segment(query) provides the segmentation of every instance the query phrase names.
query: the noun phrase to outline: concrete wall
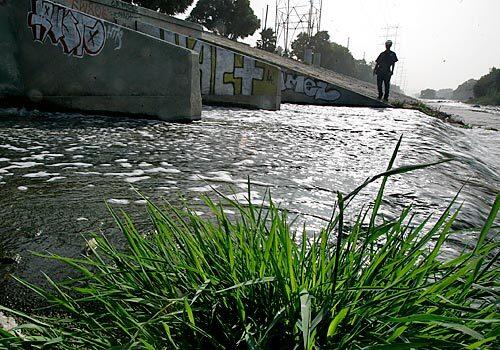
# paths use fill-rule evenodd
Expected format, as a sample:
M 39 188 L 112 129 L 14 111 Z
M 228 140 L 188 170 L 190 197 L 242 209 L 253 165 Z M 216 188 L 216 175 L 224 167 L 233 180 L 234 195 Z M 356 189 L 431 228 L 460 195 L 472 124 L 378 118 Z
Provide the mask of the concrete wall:
M 202 28 L 195 24 L 177 19 L 115 0 L 55 0 L 68 5 L 92 13 L 125 26 L 173 44 L 187 48 L 199 53 L 199 57 L 202 99 L 206 103 L 232 105 L 273 110 L 279 109 L 281 101 L 280 69 L 278 67 L 206 42 L 199 40 Z
M 201 98 L 199 84 L 198 56 L 195 52 L 165 43 L 157 39 L 44 0 L 6 0 L 0 8 L 3 18 L 8 17 L 8 27 L 3 20 L 0 32 L 0 42 L 17 42 L 15 57 L 21 83 L 21 95 L 29 98 L 32 102 L 87 111 L 128 113 L 157 117 L 166 120 L 173 120 L 199 118 L 201 111 Z M 12 62 L 11 56 L 0 53 L 0 66 L 4 66 L 4 62 Z M 0 85 L 10 80 L 3 71 Z M 0 95 L 5 96 L 4 90 Z
M 386 106 L 381 102 L 373 99 L 353 91 L 326 82 L 317 78 L 282 67 L 281 78 L 282 102 L 289 103 L 309 104 L 318 105 L 331 105 L 354 106 L 368 106 L 381 107 Z
M 158 38 L 167 42 L 191 49 L 199 54 L 200 82 L 203 101 L 207 103 L 225 104 L 272 110 L 280 109 L 281 98 L 280 71 L 278 67 L 267 64 L 257 60 L 205 42 L 138 21 L 134 27 L 139 31 Z

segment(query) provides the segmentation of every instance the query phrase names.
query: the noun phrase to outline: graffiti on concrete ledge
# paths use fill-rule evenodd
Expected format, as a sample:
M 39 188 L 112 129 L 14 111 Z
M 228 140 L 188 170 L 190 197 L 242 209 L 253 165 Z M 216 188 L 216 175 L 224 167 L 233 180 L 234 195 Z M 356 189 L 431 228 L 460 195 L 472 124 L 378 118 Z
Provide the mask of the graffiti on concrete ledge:
M 173 44 L 193 50 L 199 54 L 201 89 L 202 95 L 232 96 L 235 95 L 250 96 L 259 95 L 272 95 L 277 92 L 279 81 L 279 69 L 254 59 L 208 43 L 191 37 L 176 33 L 141 22 L 136 22 L 136 29 L 141 32 L 155 37 Z
M 330 84 L 301 75 L 288 72 L 282 72 L 282 91 L 292 91 L 296 93 L 305 95 L 316 100 L 321 100 L 331 102 L 338 100 L 341 96 L 340 92 L 332 87 Z
M 32 0 L 32 11 L 28 13 L 28 25 L 32 29 L 34 40 L 44 43 L 48 36 L 54 45 L 61 45 L 65 53 L 69 55 L 81 58 L 86 54 L 92 56 L 98 55 L 102 50 L 105 44 L 107 38 L 105 25 L 103 21 L 76 11 L 66 8 L 45 0 Z

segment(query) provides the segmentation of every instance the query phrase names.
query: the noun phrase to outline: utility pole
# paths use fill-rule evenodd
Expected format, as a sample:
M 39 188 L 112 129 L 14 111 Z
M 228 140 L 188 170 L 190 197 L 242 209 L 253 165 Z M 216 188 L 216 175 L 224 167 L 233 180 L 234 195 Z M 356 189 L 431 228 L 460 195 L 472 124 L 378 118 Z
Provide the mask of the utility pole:
M 266 5 L 266 9 L 265 18 L 264 30 L 267 29 L 268 13 L 269 9 L 269 5 Z

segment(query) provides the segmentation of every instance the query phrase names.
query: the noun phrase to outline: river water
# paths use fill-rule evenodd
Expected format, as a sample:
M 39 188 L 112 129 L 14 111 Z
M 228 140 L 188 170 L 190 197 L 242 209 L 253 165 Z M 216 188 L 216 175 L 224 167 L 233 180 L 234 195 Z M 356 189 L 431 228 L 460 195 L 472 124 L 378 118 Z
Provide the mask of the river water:
M 399 137 L 403 134 L 403 141 L 396 165 L 430 162 L 453 156 L 456 161 L 407 175 L 394 177 L 389 181 L 382 212 L 389 218 L 398 214 L 405 205 L 413 204 L 418 215 L 439 214 L 465 184 L 458 201 L 464 204 L 456 228 L 473 228 L 482 224 L 499 189 L 500 143 L 498 131 L 479 127 L 470 129 L 461 128 L 410 110 L 285 105 L 277 112 L 205 107 L 202 121 L 189 124 L 172 124 L 151 120 L 7 109 L 0 110 L 0 256 L 13 258 L 18 262 L 2 268 L 37 282 L 42 270 L 57 278 L 65 272 L 33 256 L 28 251 L 49 252 L 77 256 L 84 250 L 83 234 L 104 230 L 115 242 L 121 243 L 105 204 L 128 211 L 141 225 L 146 223 L 144 203 L 133 188 L 161 203 L 167 201 L 179 205 L 181 196 L 199 212 L 205 212 L 199 198 L 204 194 L 213 195 L 212 187 L 237 199 L 245 198 L 248 176 L 253 183 L 251 194 L 254 200 L 260 200 L 269 188 L 274 198 L 283 207 L 302 214 L 301 219 L 312 233 L 324 224 L 321 218 L 330 217 L 336 191 L 349 192 L 371 175 L 384 171 Z M 372 200 L 377 190 L 375 185 L 362 192 L 352 205 L 351 215 Z M 0 304 L 7 302 L 5 295 L 13 294 L 8 282 L 0 277 Z M 463 237 L 451 243 L 451 249 L 459 250 L 474 237 L 465 232 Z

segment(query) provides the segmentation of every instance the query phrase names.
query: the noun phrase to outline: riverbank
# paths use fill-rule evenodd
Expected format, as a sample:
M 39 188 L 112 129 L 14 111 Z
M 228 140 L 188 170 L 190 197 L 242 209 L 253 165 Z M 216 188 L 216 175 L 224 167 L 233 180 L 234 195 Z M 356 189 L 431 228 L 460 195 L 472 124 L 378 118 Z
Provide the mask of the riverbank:
M 470 127 L 479 127 L 496 131 L 500 130 L 500 107 L 483 105 L 475 105 L 455 101 L 445 100 L 426 100 L 423 102 L 436 112 L 444 115 L 448 115 L 450 120 L 456 121 Z

